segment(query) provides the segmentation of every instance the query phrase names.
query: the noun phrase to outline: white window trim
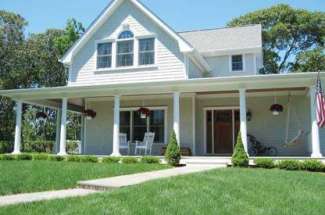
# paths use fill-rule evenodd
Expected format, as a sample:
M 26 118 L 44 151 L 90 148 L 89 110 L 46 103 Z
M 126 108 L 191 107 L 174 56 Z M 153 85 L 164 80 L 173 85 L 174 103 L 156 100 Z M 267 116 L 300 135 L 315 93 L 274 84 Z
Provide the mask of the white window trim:
M 245 54 L 231 54 L 233 55 L 229 55 L 229 71 L 233 73 L 242 73 L 246 71 L 245 58 Z M 237 56 L 235 55 L 240 55 L 242 56 L 243 68 L 242 70 L 232 70 L 232 56 Z
M 163 110 L 165 112 L 164 117 L 164 141 L 163 143 L 155 142 L 155 144 L 167 145 L 167 141 L 168 133 L 167 135 L 168 129 L 168 121 L 167 123 L 168 117 L 168 107 L 166 106 L 162 106 L 156 107 L 158 106 L 152 107 L 145 106 L 149 109 L 152 110 Z M 128 107 L 124 108 L 120 108 L 120 112 L 125 111 L 136 111 L 141 107 Z M 132 125 L 131 123 L 130 125 L 130 137 L 132 137 L 133 136 Z M 131 118 L 130 121 L 130 123 L 133 122 L 133 118 Z M 147 127 L 149 122 L 148 121 L 148 117 L 147 120 Z M 132 113 L 131 115 L 133 115 Z
M 137 55 L 137 60 L 138 66 L 145 66 L 156 65 L 156 60 L 157 60 L 156 56 L 156 52 L 157 48 L 156 47 L 156 43 L 157 41 L 155 37 L 138 37 L 137 40 L 137 46 L 138 44 L 137 50 L 138 50 Z M 154 59 L 154 63 L 152 64 L 148 64 L 140 65 L 139 63 L 140 55 L 140 48 L 139 50 L 140 45 L 139 44 L 140 44 L 140 40 L 142 40 L 143 39 L 153 39 L 154 43 L 154 50 L 150 51 L 142 51 L 141 53 L 152 53 L 153 51 Z
M 155 34 L 147 34 L 145 35 L 136 35 L 135 34 L 133 38 L 122 39 L 114 38 L 108 38 L 97 40 L 95 42 L 95 67 L 94 71 L 95 73 L 108 72 L 121 72 L 129 70 L 153 69 L 158 69 L 157 63 L 158 61 L 157 53 L 158 49 L 157 35 Z M 121 41 L 129 41 L 127 40 L 132 40 L 134 41 L 133 54 L 133 65 L 131 66 L 117 66 L 117 43 Z M 154 64 L 146 65 L 139 65 L 139 40 L 142 39 L 148 39 L 153 37 L 154 41 Z M 97 68 L 97 58 L 98 54 L 97 51 L 97 47 L 99 43 L 106 43 L 108 42 L 112 43 L 112 46 L 111 67 L 107 68 Z
M 96 70 L 105 70 L 113 68 L 114 64 L 113 66 L 113 60 L 114 52 L 113 47 L 114 49 L 114 44 L 115 40 L 113 39 L 104 39 L 100 40 L 96 40 L 95 43 L 95 66 Z M 112 47 L 110 48 L 112 48 L 111 57 L 111 67 L 103 68 L 97 68 L 97 64 L 98 52 L 98 44 L 102 44 L 103 43 L 112 43 Z

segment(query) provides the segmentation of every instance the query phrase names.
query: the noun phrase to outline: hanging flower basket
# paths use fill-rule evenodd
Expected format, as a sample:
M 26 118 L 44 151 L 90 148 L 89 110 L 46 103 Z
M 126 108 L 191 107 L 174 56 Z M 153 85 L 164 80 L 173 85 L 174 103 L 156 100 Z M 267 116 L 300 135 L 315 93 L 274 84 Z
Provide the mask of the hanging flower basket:
M 39 119 L 43 119 L 43 120 L 47 118 L 47 116 L 48 118 L 47 113 L 43 112 L 37 112 L 36 114 L 36 118 Z
M 274 104 L 270 107 L 270 111 L 271 111 L 273 115 L 277 116 L 278 115 L 282 112 L 283 112 L 284 109 L 282 105 L 278 104 Z
M 139 114 L 140 112 L 140 117 L 143 119 L 147 118 L 150 114 L 150 110 L 147 108 L 142 107 L 138 109 Z
M 87 120 L 91 120 L 95 118 L 97 114 L 94 110 L 88 109 L 89 110 L 84 110 L 83 114 L 86 118 Z

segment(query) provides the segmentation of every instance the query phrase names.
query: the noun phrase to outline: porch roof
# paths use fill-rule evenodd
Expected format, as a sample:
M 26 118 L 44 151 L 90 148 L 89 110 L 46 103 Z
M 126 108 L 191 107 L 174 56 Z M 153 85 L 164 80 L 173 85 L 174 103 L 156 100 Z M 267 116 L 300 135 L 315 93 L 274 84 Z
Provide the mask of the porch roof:
M 0 90 L 0 95 L 15 100 L 21 100 L 25 101 L 32 100 L 59 99 L 64 97 L 69 98 L 89 98 L 104 97 L 118 95 L 143 95 L 166 94 L 174 92 L 190 93 L 217 92 L 234 91 L 244 87 L 247 91 L 254 90 L 261 90 L 284 89 L 309 87 L 315 84 L 317 73 L 311 73 L 276 74 L 268 75 L 245 76 L 229 77 L 224 77 L 204 78 L 185 80 L 169 81 L 157 82 L 129 83 L 105 85 L 81 86 L 68 86 L 44 88 L 16 89 L 14 90 Z M 325 72 L 321 74 L 321 78 L 325 80 Z

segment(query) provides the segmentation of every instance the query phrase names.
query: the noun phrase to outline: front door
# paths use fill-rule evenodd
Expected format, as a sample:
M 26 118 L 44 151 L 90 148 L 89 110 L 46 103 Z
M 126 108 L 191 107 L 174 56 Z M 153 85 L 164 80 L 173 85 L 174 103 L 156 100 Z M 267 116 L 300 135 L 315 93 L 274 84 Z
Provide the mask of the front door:
M 207 109 L 206 112 L 206 150 L 207 154 L 228 156 L 232 154 L 235 142 L 239 129 L 239 111 L 231 109 L 232 110 L 221 110 Z

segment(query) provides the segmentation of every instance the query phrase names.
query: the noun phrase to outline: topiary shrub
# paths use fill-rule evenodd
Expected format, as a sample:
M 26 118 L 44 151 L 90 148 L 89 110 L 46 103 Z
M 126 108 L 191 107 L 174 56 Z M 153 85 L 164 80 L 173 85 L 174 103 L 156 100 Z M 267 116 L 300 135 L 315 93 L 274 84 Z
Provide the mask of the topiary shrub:
M 173 131 L 170 137 L 169 144 L 168 142 L 167 148 L 165 154 L 165 158 L 168 164 L 172 166 L 178 166 L 180 162 L 181 158 L 181 154 L 179 145 L 178 145 L 175 132 Z
M 50 161 L 64 161 L 65 159 L 65 157 L 63 156 L 57 155 L 53 155 L 48 157 Z
M 152 164 L 158 164 L 160 163 L 160 159 L 157 157 L 149 156 L 145 156 L 141 158 L 141 163 Z
M 49 156 L 51 155 L 47 154 L 40 153 L 38 154 L 32 154 L 32 159 L 35 160 L 49 160 Z
M 0 156 L 0 160 L 15 160 L 16 159 L 15 155 L 7 154 L 3 154 L 1 155 Z
M 301 169 L 303 170 L 315 172 L 322 172 L 324 168 L 324 164 L 320 161 L 316 160 L 306 160 L 301 163 Z
M 123 157 L 121 160 L 122 163 L 125 164 L 133 164 L 138 163 L 138 159 L 135 157 Z
M 0 154 L 2 154 L 9 153 L 13 151 L 13 144 L 8 141 L 0 141 Z
M 121 159 L 122 158 L 116 157 L 105 157 L 103 158 L 102 159 L 102 163 L 112 164 L 113 163 L 119 163 Z
M 31 154 L 27 154 L 21 153 L 23 154 L 19 154 L 15 155 L 15 159 L 18 160 L 32 160 L 32 155 Z
M 237 140 L 237 144 L 236 144 L 234 152 L 232 156 L 232 165 L 236 167 L 248 167 L 249 163 L 249 161 L 247 153 L 245 151 L 241 136 L 241 132 L 239 132 L 238 135 Z
M 302 166 L 301 162 L 296 160 L 282 160 L 284 161 L 280 161 L 278 162 L 278 166 L 280 169 L 291 170 L 300 170 Z
M 257 158 L 255 161 L 255 163 L 256 167 L 260 168 L 264 168 L 268 169 L 275 168 L 275 164 L 273 160 L 269 158 Z
M 98 157 L 94 156 L 79 156 L 79 160 L 80 158 L 79 162 L 84 162 L 97 163 L 98 161 Z M 78 157 L 77 155 L 76 157 Z

